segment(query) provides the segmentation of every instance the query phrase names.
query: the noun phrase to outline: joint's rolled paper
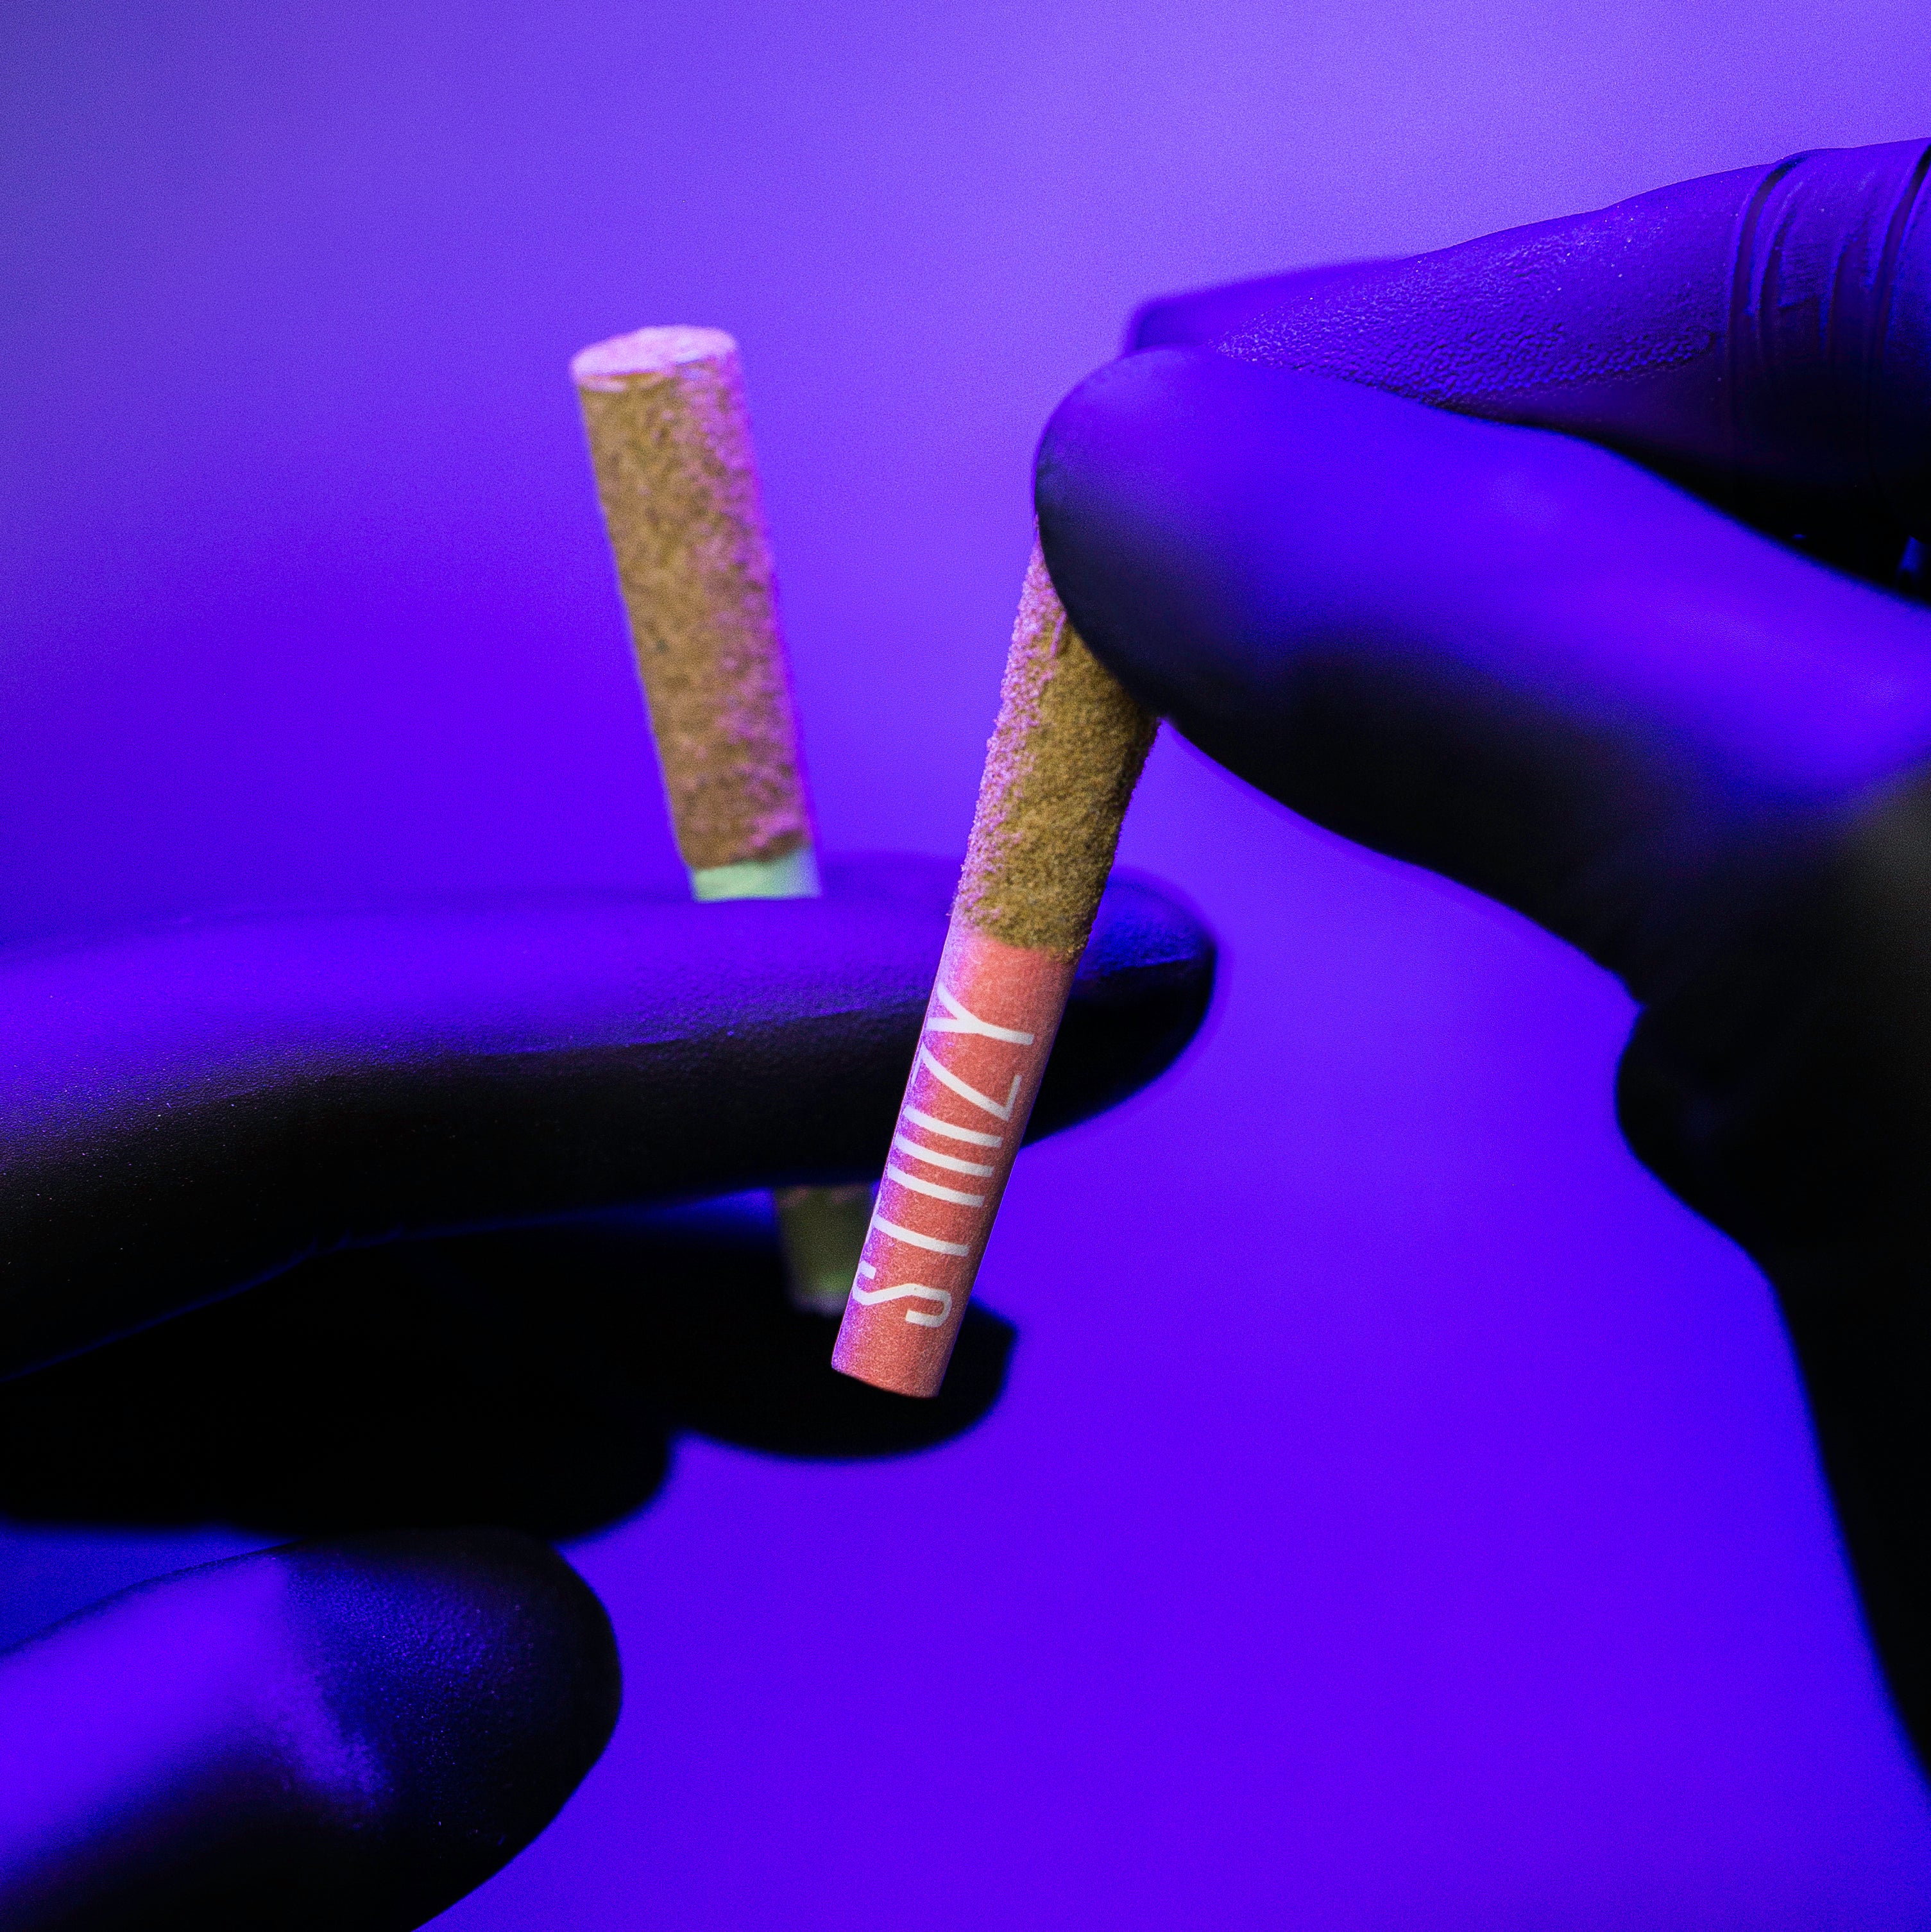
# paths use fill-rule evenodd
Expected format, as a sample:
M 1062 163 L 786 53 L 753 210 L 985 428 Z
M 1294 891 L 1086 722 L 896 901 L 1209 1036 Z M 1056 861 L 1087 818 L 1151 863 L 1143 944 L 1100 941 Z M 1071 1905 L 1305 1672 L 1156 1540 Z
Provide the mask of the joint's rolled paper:
M 727 333 L 709 328 L 649 328 L 587 347 L 571 363 L 676 840 L 697 899 L 815 897 L 820 890 L 811 820 L 737 345 Z M 837 1314 L 844 1305 L 869 1190 L 792 1187 L 775 1196 L 793 1303 L 817 1312 Z
M 1157 725 L 1102 667 L 1066 622 L 1036 548 L 1027 574 L 948 937 L 832 1361 L 845 1374 L 899 1394 L 929 1396 L 937 1393 L 1111 862 L 1126 806 Z

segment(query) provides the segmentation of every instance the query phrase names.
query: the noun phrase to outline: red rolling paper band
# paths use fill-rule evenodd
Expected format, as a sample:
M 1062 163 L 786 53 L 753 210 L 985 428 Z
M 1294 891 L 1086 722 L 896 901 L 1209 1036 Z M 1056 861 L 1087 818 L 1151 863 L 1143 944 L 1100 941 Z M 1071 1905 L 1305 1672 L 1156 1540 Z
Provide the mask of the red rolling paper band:
M 836 1369 L 865 1381 L 913 1395 L 937 1394 L 1065 1005 L 1075 963 L 1038 950 L 1012 946 L 955 923 L 950 930 L 894 1134 L 892 1150 L 832 1360 Z

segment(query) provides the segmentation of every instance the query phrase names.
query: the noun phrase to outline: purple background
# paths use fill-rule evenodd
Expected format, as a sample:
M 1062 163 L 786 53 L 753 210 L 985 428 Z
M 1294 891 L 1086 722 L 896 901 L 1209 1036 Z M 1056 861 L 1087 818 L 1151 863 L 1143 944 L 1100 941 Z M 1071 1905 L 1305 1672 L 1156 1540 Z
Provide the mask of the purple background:
M 1412 250 L 1803 147 L 1921 135 L 1931 19 L 1921 0 L 1101 4 L 34 4 L 4 21 L 0 936 L 229 905 L 528 883 L 678 882 L 564 368 L 575 347 L 648 321 L 720 323 L 743 341 L 826 843 L 959 848 L 1026 545 L 1027 458 L 1040 422 L 1147 292 L 1330 257 Z M 858 1928 L 1907 1928 L 1931 1912 L 1931 1812 L 1884 1709 L 1843 1576 L 1774 1315 L 1751 1268 L 1648 1183 L 1615 1138 L 1606 1085 L 1628 1010 L 1603 976 L 1510 917 L 1312 833 L 1167 741 L 1156 752 L 1123 850 L 1189 892 L 1225 939 L 1224 995 L 1205 1045 L 1142 1101 L 1022 1163 L 982 1285 L 1024 1333 L 1006 1403 L 963 1444 L 894 1466 L 812 1469 L 694 1444 L 655 1508 L 574 1553 L 618 1622 L 629 1701 L 611 1751 L 555 1827 L 448 1925 Z M 0 1636 L 12 1637 L 117 1584 L 240 1546 L 232 1538 L 3 1534 Z

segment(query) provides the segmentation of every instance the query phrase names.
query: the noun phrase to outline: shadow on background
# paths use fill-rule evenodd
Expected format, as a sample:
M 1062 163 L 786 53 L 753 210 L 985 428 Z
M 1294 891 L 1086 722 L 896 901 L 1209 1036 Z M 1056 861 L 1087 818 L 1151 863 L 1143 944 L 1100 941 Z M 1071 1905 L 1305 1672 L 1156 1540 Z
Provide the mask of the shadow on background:
M 681 1210 L 631 1212 L 542 1228 L 393 1245 L 319 1258 L 251 1291 L 0 1387 L 0 1511 L 19 1520 L 153 1527 L 217 1522 L 279 1534 L 405 1526 L 503 1524 L 558 1540 L 615 1523 L 651 1500 L 667 1477 L 673 1436 L 684 1430 L 781 1456 L 835 1460 L 883 1456 L 934 1446 L 973 1426 L 998 1400 L 1016 1331 L 998 1316 L 969 1308 L 943 1392 L 930 1402 L 892 1396 L 838 1376 L 828 1366 L 835 1323 L 789 1308 L 772 1216 L 762 1196 Z

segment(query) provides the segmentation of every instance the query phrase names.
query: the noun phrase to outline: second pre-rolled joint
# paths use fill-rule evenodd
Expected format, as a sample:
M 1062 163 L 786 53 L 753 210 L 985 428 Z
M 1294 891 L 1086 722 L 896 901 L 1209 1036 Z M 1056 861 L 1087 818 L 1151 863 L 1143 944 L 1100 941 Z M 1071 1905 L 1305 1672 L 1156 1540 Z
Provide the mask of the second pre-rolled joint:
M 722 330 L 677 327 L 645 329 L 584 350 L 571 363 L 677 842 L 699 897 L 808 896 L 817 890 L 811 814 L 737 346 Z

